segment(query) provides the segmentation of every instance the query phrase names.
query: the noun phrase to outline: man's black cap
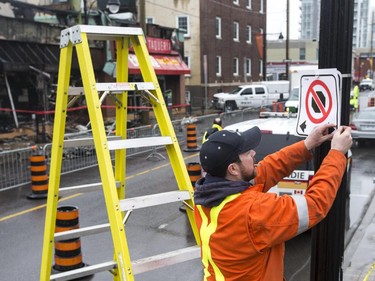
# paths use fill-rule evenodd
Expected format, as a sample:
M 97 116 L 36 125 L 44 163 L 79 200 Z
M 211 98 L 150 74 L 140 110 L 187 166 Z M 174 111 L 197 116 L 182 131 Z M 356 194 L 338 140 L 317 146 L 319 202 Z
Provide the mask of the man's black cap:
M 206 142 L 203 143 L 200 152 L 200 161 L 203 169 L 211 175 L 222 175 L 230 164 L 234 162 L 238 157 L 241 154 L 253 149 L 259 145 L 261 138 L 261 130 L 256 126 L 244 132 L 239 132 L 224 130 L 215 132 L 214 134 L 210 135 Z

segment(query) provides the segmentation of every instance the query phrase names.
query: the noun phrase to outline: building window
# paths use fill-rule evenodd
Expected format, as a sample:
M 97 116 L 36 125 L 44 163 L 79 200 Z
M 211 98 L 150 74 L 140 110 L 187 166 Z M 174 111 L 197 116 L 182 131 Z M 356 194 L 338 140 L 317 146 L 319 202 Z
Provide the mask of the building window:
M 300 48 L 299 51 L 299 59 L 301 60 L 305 60 L 306 58 L 306 49 L 304 48 Z
M 216 56 L 216 62 L 215 66 L 216 70 L 216 76 L 221 76 L 221 56 Z
M 260 72 L 259 70 L 260 76 L 261 76 L 265 75 L 263 73 L 263 62 L 261 59 L 259 62 L 259 66 Z
M 233 58 L 233 74 L 234 76 L 238 76 L 239 74 L 239 61 L 237 57 Z
M 264 6 L 263 0 L 259 0 L 260 9 L 259 12 L 262 13 L 263 13 L 264 9 L 263 4 Z
M 189 56 L 185 56 L 184 59 L 184 61 L 189 68 L 190 70 L 191 68 L 191 60 Z M 190 77 L 192 75 L 190 74 L 185 74 L 186 77 Z
M 246 30 L 246 43 L 251 44 L 252 44 L 252 29 L 250 25 L 247 25 Z
M 245 70 L 246 76 L 251 76 L 251 59 L 246 58 L 245 63 Z
M 221 39 L 221 19 L 220 17 L 216 17 L 216 23 L 215 27 L 216 33 L 216 38 Z
M 155 18 L 153 17 L 147 17 L 146 19 L 146 23 L 149 24 L 154 24 L 155 22 Z
M 189 17 L 187 16 L 178 16 L 177 19 L 177 28 L 185 32 L 184 37 L 190 37 L 189 22 Z
M 237 22 L 233 22 L 233 40 L 238 42 L 239 40 L 239 23 Z
M 252 0 L 247 0 L 246 8 L 250 10 L 252 9 Z
M 233 0 L 233 4 L 238 5 L 239 5 L 239 0 Z

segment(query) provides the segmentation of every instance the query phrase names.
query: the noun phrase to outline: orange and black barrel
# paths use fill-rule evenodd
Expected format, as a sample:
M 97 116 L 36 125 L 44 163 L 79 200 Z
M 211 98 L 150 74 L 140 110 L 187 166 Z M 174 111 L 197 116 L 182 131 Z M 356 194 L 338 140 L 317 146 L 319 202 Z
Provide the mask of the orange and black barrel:
M 186 164 L 188 173 L 189 175 L 190 180 L 192 184 L 193 188 L 195 188 L 195 184 L 202 176 L 202 171 L 201 164 L 196 162 L 191 162 Z
M 194 124 L 187 124 L 187 128 L 186 126 L 187 132 L 187 137 L 186 141 L 187 145 L 184 151 L 187 152 L 199 151 L 200 149 L 201 148 L 198 146 L 196 129 L 196 125 Z
M 55 264 L 53 266 L 54 270 L 63 272 L 84 267 L 85 265 L 83 262 L 80 238 L 74 238 L 66 240 L 55 241 L 55 251 L 54 260 Z M 79 215 L 78 208 L 74 206 L 62 206 L 57 208 L 56 225 L 55 232 L 62 232 L 79 228 Z
M 30 163 L 31 179 L 32 190 L 31 194 L 28 195 L 27 198 L 32 199 L 43 199 L 47 198 L 48 192 L 48 179 L 46 159 L 44 155 L 32 155 L 29 159 Z

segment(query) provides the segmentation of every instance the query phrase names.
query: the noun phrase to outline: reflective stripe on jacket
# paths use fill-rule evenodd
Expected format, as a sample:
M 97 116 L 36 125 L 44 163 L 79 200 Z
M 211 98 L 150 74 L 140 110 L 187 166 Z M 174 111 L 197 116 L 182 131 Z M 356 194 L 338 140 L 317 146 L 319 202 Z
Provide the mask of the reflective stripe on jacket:
M 330 150 L 310 184 L 305 196 L 278 196 L 272 193 L 265 193 L 285 176 L 289 175 L 297 166 L 311 157 L 302 141 L 266 157 L 257 168 L 257 176 L 255 180 L 255 185 L 244 191 L 227 197 L 221 204 L 212 208 L 196 205 L 195 214 L 200 234 L 202 245 L 202 260 L 204 267 L 204 281 L 224 280 L 229 281 L 242 281 L 265 280 L 279 281 L 283 280 L 283 273 L 284 241 L 288 240 L 318 223 L 325 217 L 332 204 L 344 173 L 346 164 L 346 158 L 340 151 Z

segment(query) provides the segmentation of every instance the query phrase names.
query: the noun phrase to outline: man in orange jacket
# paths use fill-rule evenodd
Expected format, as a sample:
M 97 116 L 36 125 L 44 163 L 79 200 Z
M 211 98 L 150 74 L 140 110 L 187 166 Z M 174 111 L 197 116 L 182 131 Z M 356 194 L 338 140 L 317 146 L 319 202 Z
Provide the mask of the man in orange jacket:
M 202 146 L 200 152 L 201 166 L 208 174 L 197 182 L 194 196 L 196 221 L 200 232 L 202 261 L 204 268 L 204 281 L 224 280 L 229 281 L 251 281 L 255 280 L 276 281 L 283 280 L 284 242 L 314 226 L 324 218 L 332 205 L 346 168 L 346 154 L 352 143 L 350 127 L 341 126 L 333 133 L 328 133 L 328 128 L 333 128 L 334 124 L 326 124 L 315 128 L 306 139 L 284 148 L 277 152 L 266 157 L 256 165 L 254 148 L 261 142 L 261 132 L 257 126 L 242 133 L 223 130 L 210 136 Z M 311 182 L 304 196 L 279 196 L 266 192 L 283 178 L 291 174 L 298 166 L 312 157 L 311 150 L 328 140 L 331 140 L 331 148 Z

